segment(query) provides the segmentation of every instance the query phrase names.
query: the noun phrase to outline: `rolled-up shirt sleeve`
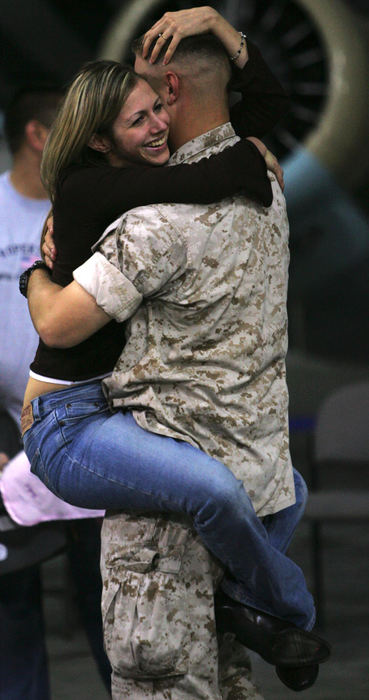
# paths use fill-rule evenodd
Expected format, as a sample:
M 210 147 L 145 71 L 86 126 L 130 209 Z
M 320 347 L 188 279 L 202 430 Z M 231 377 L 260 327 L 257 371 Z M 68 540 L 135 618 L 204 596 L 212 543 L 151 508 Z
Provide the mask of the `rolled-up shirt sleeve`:
M 136 289 L 132 283 L 111 263 L 101 253 L 96 252 L 83 264 L 73 272 L 74 279 L 91 295 L 95 298 L 96 302 L 106 313 L 119 322 L 123 322 L 133 314 L 141 303 L 143 297 Z
M 96 302 L 106 313 L 120 323 L 132 316 L 144 299 L 164 294 L 168 284 L 185 272 L 187 258 L 185 246 L 178 233 L 170 223 L 162 218 L 158 207 L 140 207 L 130 212 L 122 218 L 115 230 L 109 229 L 99 241 L 98 250 L 82 265 L 73 272 L 74 279 L 90 294 L 95 298 Z

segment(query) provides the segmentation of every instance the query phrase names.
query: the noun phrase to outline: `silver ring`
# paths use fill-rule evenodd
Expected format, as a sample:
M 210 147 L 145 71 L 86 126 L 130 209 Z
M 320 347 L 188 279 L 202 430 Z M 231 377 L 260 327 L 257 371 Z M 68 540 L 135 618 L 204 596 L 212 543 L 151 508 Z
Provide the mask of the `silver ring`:
M 164 34 L 160 33 L 158 34 L 158 38 L 162 37 L 163 35 Z

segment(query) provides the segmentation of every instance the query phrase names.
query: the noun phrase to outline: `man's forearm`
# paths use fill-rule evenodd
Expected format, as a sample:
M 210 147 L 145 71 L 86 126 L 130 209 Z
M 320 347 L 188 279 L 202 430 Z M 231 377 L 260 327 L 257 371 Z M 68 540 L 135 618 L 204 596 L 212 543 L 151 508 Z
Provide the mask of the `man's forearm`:
M 27 296 L 31 318 L 38 333 L 44 342 L 51 347 L 65 348 L 74 346 L 87 338 L 112 319 L 97 305 L 94 298 L 89 294 L 77 283 L 73 282 L 64 288 L 52 282 L 47 272 L 42 269 L 37 269 L 32 274 L 28 282 Z

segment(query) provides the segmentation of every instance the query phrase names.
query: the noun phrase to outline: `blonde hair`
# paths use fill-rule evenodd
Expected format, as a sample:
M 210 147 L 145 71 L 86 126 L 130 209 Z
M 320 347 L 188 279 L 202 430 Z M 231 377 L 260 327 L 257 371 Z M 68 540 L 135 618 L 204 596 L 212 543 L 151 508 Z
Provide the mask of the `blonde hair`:
M 112 136 L 112 126 L 128 96 L 141 78 L 129 67 L 113 61 L 95 61 L 86 64 L 76 76 L 70 86 L 62 103 L 52 127 L 44 149 L 41 167 L 41 175 L 42 181 L 52 201 L 54 200 L 57 184 L 64 169 L 72 164 L 102 161 L 106 157 L 88 146 L 93 134 Z

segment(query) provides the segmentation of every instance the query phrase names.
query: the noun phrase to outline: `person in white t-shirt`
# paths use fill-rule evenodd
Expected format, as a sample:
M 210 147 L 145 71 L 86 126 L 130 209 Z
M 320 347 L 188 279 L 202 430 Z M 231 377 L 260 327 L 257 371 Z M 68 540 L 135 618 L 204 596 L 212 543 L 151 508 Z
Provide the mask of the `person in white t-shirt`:
M 99 570 L 100 522 L 94 518 L 86 520 L 86 516 L 103 514 L 72 508 L 52 495 L 29 470 L 29 464 L 22 447 L 19 426 L 23 397 L 29 369 L 38 341 L 25 304 L 18 291 L 19 275 L 39 257 L 40 234 L 50 206 L 39 175 L 42 152 L 62 94 L 57 87 L 37 85 L 18 91 L 5 111 L 5 136 L 12 158 L 12 168 L 0 176 L 0 491 L 0 659 L 1 697 L 17 700 L 48 700 L 50 695 L 41 598 L 40 561 L 58 548 L 71 534 L 68 550 L 82 615 L 94 654 L 105 686 L 110 688 L 110 667 L 103 650 L 100 609 L 101 581 Z M 51 520 L 73 518 L 74 522 L 61 530 L 47 525 L 32 527 L 16 527 Z

